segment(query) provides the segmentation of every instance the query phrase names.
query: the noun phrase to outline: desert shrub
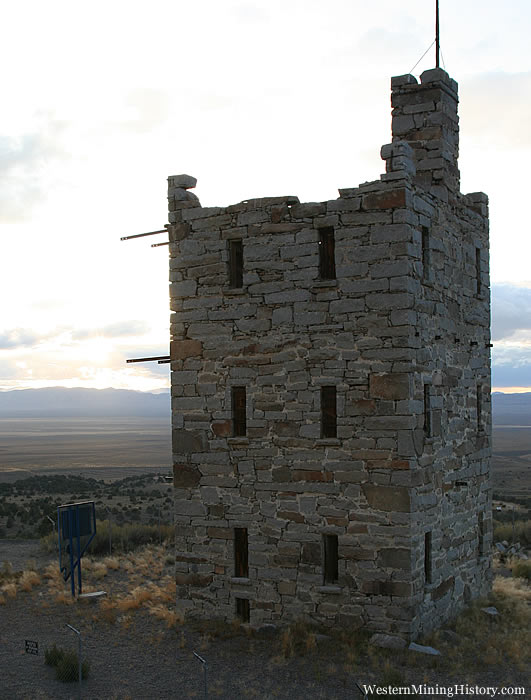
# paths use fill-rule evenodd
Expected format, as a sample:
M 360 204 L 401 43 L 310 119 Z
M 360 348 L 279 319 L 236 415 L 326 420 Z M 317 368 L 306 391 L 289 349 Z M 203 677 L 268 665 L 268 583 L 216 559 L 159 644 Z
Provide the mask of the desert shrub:
M 52 647 L 45 649 L 45 664 L 53 667 L 57 666 L 64 655 L 64 651 L 56 646 L 55 642 Z
M 526 580 L 531 580 L 531 561 L 527 560 L 517 560 L 512 567 L 512 573 L 514 577 L 528 579 Z
M 41 583 L 41 579 L 38 573 L 34 570 L 28 570 L 23 572 L 19 582 L 20 586 L 23 591 L 27 592 L 31 591 L 33 587 L 38 585 Z
M 65 682 L 74 682 L 79 680 L 79 657 L 74 651 L 66 651 L 54 645 L 50 648 L 45 649 L 45 664 L 56 668 L 56 679 Z M 87 661 L 82 661 L 82 679 L 87 679 L 90 666 Z
M 174 527 L 169 525 L 150 525 L 139 523 L 120 525 L 112 521 L 111 528 L 112 552 L 129 552 L 149 544 L 159 543 L 160 540 L 172 540 L 174 536 Z M 109 520 L 101 521 L 97 520 L 96 534 L 88 548 L 87 554 L 109 556 Z M 41 539 L 42 546 L 49 551 L 53 551 L 56 545 L 56 540 L 51 532 L 49 535 Z
M 516 541 L 524 545 L 531 545 L 531 520 L 515 520 L 514 525 L 514 536 L 513 533 L 513 526 L 512 522 L 501 522 L 495 519 L 494 523 L 493 536 L 494 542 L 503 541 L 503 540 L 511 542 Z

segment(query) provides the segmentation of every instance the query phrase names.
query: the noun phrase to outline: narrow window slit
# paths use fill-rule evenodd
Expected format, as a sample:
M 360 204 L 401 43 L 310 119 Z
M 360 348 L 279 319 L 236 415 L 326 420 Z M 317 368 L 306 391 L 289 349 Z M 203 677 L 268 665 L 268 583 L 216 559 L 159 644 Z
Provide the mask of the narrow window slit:
M 321 390 L 321 433 L 323 438 L 333 438 L 337 437 L 337 407 L 336 386 L 323 386 Z
M 432 533 L 426 531 L 424 541 L 424 563 L 425 583 L 432 583 Z
M 232 403 L 233 425 L 233 436 L 246 436 L 246 387 L 232 387 Z
M 324 584 L 334 584 L 338 582 L 338 535 L 327 535 L 323 535 L 324 563 Z
M 335 244 L 334 231 L 333 227 L 319 228 L 319 273 L 321 279 L 336 279 L 335 254 Z
M 430 242 L 429 229 L 423 226 L 422 231 L 422 256 L 423 272 L 423 276 L 425 280 L 429 280 L 431 276 L 431 270 L 430 266 L 431 262 L 430 257 Z
M 229 250 L 229 283 L 232 288 L 239 288 L 243 287 L 243 244 L 242 240 L 228 240 Z
M 476 292 L 478 295 L 481 294 L 481 249 L 477 247 L 475 252 L 476 276 Z
M 478 515 L 478 555 L 481 556 L 484 554 L 484 517 L 482 511 Z
M 243 622 L 250 622 L 250 605 L 248 599 L 240 598 L 236 598 L 236 613 L 238 618 Z
M 424 387 L 424 432 L 427 437 L 430 437 L 432 428 L 431 423 L 431 388 L 429 384 L 425 384 Z
M 248 578 L 249 574 L 248 561 L 248 533 L 247 528 L 234 528 L 234 573 L 235 577 L 244 578 Z
M 476 402 L 477 424 L 477 428 L 478 432 L 482 430 L 482 399 L 481 384 L 478 383 L 476 387 Z

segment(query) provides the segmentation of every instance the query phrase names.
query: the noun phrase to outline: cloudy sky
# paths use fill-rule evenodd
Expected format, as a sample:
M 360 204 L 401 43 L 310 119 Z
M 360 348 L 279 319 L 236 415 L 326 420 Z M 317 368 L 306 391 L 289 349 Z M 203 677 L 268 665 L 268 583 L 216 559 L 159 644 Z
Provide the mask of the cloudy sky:
M 2 4 L 0 39 L 3 99 L 0 114 L 0 224 L 2 272 L 0 276 L 0 390 L 56 385 L 156 390 L 168 386 L 168 365 L 125 365 L 125 358 L 168 353 L 167 248 L 150 248 L 153 238 L 120 243 L 119 236 L 158 229 L 166 224 L 166 179 L 169 174 L 188 173 L 198 178 L 196 192 L 204 206 L 227 205 L 250 197 L 295 194 L 304 202 L 336 198 L 338 189 L 378 178 L 384 169 L 379 146 L 390 141 L 389 77 L 434 67 L 433 50 L 411 71 L 434 38 L 434 0 L 248 0 L 126 0 L 80 2 L 23 0 Z M 493 387 L 498 390 L 531 390 L 531 240 L 528 185 L 531 156 L 531 4 L 526 0 L 440 0 L 443 65 L 460 86 L 462 192 L 486 191 L 491 202 L 491 272 L 493 307 Z

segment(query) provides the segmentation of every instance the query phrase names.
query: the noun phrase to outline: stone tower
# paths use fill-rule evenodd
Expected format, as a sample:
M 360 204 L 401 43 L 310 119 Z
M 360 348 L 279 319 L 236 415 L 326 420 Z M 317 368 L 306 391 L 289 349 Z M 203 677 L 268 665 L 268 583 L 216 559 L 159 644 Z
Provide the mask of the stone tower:
M 442 69 L 423 72 L 420 85 L 411 74 L 392 79 L 392 143 L 381 148 L 387 171 L 379 180 L 339 191 L 339 199 L 306 204 L 291 196 L 254 199 L 226 207 L 202 207 L 192 192 L 196 179 L 183 175 L 169 178 L 172 410 L 178 606 L 191 616 L 239 618 L 257 624 L 304 618 L 329 625 L 361 626 L 412 640 L 455 614 L 471 598 L 487 592 L 490 580 L 491 511 L 490 492 L 490 318 L 487 196 L 459 193 L 457 85 Z

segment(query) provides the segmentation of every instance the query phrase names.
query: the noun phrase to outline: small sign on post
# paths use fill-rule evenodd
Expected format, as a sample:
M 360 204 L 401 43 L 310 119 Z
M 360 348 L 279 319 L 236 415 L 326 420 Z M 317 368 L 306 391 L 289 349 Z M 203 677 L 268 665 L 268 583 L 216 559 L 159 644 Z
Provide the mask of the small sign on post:
M 27 654 L 38 655 L 38 643 L 37 641 L 25 640 L 25 651 Z

